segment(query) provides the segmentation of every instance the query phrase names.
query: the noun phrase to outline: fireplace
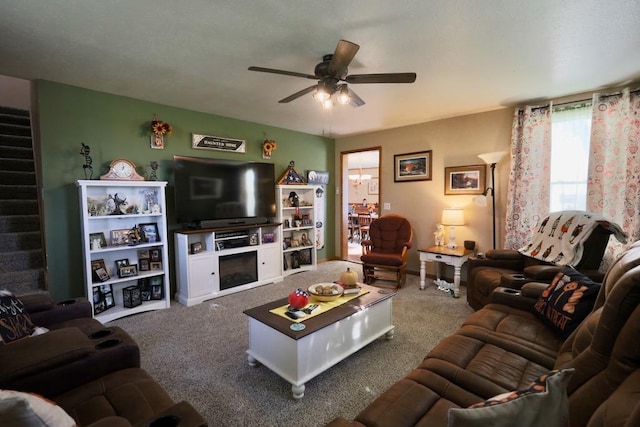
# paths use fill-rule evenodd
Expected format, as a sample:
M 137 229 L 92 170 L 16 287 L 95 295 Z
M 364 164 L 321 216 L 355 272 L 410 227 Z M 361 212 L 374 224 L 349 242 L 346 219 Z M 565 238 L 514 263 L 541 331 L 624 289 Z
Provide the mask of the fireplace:
M 224 290 L 254 282 L 258 280 L 257 263 L 257 251 L 251 251 L 249 252 L 220 256 L 219 261 L 220 290 Z

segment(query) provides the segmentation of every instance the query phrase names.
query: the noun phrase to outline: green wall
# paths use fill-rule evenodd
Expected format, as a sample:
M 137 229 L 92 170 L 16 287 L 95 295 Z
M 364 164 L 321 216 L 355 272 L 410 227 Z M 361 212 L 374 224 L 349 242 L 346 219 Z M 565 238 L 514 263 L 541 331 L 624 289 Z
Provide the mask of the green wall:
M 43 206 L 49 290 L 55 299 L 64 299 L 85 294 L 83 282 L 79 206 L 75 181 L 84 178 L 84 158 L 80 154 L 81 142 L 90 147 L 93 161 L 93 179 L 99 179 L 114 158 L 123 157 L 133 161 L 138 167 L 138 173 L 147 176 L 149 161 L 159 160 L 158 179 L 169 181 L 167 193 L 169 231 L 176 229 L 173 211 L 172 155 L 184 155 L 270 162 L 275 164 L 276 180 L 284 173 L 290 160 L 294 160 L 297 170 L 302 174 L 311 169 L 329 171 L 332 177 L 328 188 L 335 186 L 334 141 L 330 139 L 274 127 L 123 97 L 45 81 L 36 81 L 34 88 L 36 127 L 40 146 Z M 191 149 L 191 133 L 195 133 L 247 140 L 247 152 L 243 154 Z M 317 253 L 319 260 L 335 256 L 334 221 L 335 200 L 327 190 L 326 210 L 325 247 Z M 150 149 L 148 124 L 155 113 L 160 120 L 170 123 L 174 128 L 173 135 L 165 139 L 165 150 Z M 261 143 L 266 136 L 277 141 L 278 147 L 269 161 L 261 158 Z M 170 259 L 174 258 L 172 238 L 169 249 Z M 175 276 L 172 270 L 172 295 L 175 290 Z

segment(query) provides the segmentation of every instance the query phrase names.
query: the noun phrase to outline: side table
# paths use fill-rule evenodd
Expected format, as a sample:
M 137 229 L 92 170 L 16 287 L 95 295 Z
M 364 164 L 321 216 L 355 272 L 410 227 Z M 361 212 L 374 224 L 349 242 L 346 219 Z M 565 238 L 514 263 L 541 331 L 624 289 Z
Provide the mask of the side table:
M 426 262 L 436 262 L 436 276 L 439 281 L 440 277 L 440 262 L 454 267 L 454 283 L 453 289 L 455 298 L 459 298 L 459 294 L 461 271 L 461 267 L 469 258 L 475 254 L 475 250 L 468 250 L 463 247 L 459 247 L 452 249 L 445 246 L 433 246 L 428 248 L 418 249 L 420 264 L 420 288 L 422 291 L 425 287 L 426 271 Z

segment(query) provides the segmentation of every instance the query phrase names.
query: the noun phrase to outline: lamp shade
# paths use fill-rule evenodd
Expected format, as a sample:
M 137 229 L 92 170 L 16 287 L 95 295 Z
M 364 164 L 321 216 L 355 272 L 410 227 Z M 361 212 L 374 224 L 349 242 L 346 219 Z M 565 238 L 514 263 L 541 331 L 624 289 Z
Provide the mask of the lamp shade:
M 459 208 L 445 208 L 442 212 L 441 222 L 443 225 L 454 226 L 460 226 L 464 225 L 464 210 Z
M 499 152 L 494 152 L 484 153 L 477 156 L 482 159 L 485 163 L 490 164 L 498 163 L 507 153 L 506 151 L 497 151 Z
M 476 206 L 482 207 L 486 207 L 487 205 L 487 196 L 485 195 L 477 195 L 479 196 L 475 196 L 472 200 Z

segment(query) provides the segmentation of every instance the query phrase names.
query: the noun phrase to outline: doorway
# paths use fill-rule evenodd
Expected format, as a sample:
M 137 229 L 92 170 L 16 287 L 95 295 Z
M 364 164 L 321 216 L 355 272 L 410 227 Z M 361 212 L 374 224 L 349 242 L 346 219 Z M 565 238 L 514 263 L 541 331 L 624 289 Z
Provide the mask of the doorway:
M 342 179 L 342 193 L 341 216 L 342 229 L 341 236 L 341 247 L 342 259 L 359 263 L 362 252 L 360 241 L 367 235 L 359 228 L 358 215 L 365 215 L 374 218 L 380 215 L 380 196 L 381 192 L 380 183 L 381 172 L 380 167 L 380 161 L 381 151 L 380 146 L 341 153 Z

